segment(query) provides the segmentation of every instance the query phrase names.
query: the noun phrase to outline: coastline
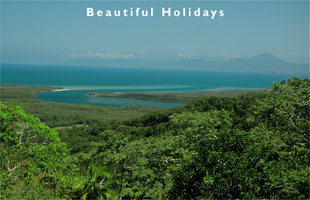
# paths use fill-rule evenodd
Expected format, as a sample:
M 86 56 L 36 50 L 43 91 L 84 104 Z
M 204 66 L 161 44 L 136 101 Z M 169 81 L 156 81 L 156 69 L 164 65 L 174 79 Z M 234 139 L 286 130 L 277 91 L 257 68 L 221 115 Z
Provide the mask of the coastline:
M 104 92 L 90 92 L 85 95 L 89 97 L 112 98 L 118 98 L 131 99 L 162 102 L 179 103 L 187 103 L 201 97 L 208 97 L 212 96 L 223 97 L 234 97 L 251 92 L 260 92 L 264 90 L 203 90 L 205 91 L 189 92 L 181 92 L 183 93 L 177 92 L 116 92 L 112 93 Z
M 48 87 L 62 88 L 60 89 L 56 89 L 52 91 L 58 91 L 79 90 L 142 90 L 140 89 L 147 90 L 152 90 L 154 91 L 136 92 L 114 92 L 115 94 L 120 93 L 118 94 L 125 93 L 198 93 L 202 92 L 223 91 L 257 91 L 267 89 L 265 88 L 260 88 L 238 87 L 218 87 L 205 89 L 195 90 L 196 89 L 190 90 L 185 90 L 191 88 L 192 88 L 192 86 L 186 85 L 156 85 L 152 86 L 148 85 L 136 86 L 137 85 L 131 86 L 115 86 L 111 85 L 105 86 L 81 86 L 83 85 L 75 86 L 57 86 L 53 85 Z M 165 89 L 186 89 L 184 90 L 177 91 L 170 90 L 166 90 L 165 92 Z
M 71 89 L 67 89 L 63 88 L 65 89 L 56 89 L 51 91 L 54 92 L 67 91 Z

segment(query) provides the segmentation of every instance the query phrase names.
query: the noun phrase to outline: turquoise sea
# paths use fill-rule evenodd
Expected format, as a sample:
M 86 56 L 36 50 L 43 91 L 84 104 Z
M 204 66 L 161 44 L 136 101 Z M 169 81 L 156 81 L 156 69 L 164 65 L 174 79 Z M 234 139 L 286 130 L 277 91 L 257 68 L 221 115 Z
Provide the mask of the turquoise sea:
M 232 72 L 216 72 L 196 70 L 149 69 L 133 68 L 97 67 L 50 66 L 29 65 L 23 65 L 1 64 L 1 84 L 14 83 L 38 86 L 55 86 L 70 89 L 66 91 L 61 91 L 42 93 L 38 95 L 38 99 L 46 101 L 82 104 L 86 104 L 116 106 L 139 105 L 145 106 L 176 107 L 182 104 L 153 102 L 140 100 L 111 98 L 91 97 L 86 94 L 90 92 L 187 92 L 191 92 L 203 90 L 226 89 L 259 89 L 272 87 L 272 83 L 293 77 L 293 75 L 283 74 L 250 73 Z

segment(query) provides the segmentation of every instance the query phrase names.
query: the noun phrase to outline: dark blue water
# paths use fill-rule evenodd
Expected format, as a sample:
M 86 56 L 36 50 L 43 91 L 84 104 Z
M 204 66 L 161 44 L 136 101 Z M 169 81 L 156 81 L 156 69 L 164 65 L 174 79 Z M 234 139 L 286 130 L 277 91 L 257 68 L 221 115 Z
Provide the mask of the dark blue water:
M 71 103 L 118 106 L 135 105 L 167 107 L 175 107 L 181 105 L 179 104 L 154 102 L 138 100 L 96 97 L 90 97 L 86 96 L 88 92 L 190 92 L 202 90 L 217 89 L 255 89 L 270 88 L 273 82 L 277 82 L 285 79 L 292 78 L 292 75 L 282 74 L 251 73 L 223 72 L 216 72 L 193 70 L 134 69 L 133 68 L 89 67 L 55 66 L 23 65 L 13 65 L 3 64 L 1 67 L 1 84 L 14 83 L 39 86 L 60 86 L 71 90 L 67 91 L 42 93 L 38 95 L 38 99 L 47 101 Z

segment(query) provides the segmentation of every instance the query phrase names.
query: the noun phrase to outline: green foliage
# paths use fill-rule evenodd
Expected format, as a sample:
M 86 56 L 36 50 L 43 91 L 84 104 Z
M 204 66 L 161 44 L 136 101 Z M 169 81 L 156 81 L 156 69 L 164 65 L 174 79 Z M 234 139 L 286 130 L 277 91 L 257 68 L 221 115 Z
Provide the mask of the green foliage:
M 127 93 L 126 92 L 118 93 L 101 93 L 95 92 L 88 93 L 88 95 L 93 96 L 99 97 L 118 98 L 122 98 L 137 99 L 151 101 L 165 102 L 180 103 L 187 103 L 194 100 L 199 97 L 208 96 L 212 96 L 229 97 L 238 96 L 242 94 L 249 92 L 245 90 L 211 90 L 209 91 L 204 91 L 185 93 L 166 92 L 158 93 L 153 92 L 149 93 L 135 93 L 131 92 Z
M 88 170 L 87 178 L 85 179 L 77 180 L 78 183 L 79 181 L 79 187 L 76 188 L 76 193 L 78 193 L 81 195 L 77 195 L 82 199 L 114 199 L 118 196 L 117 195 L 113 190 L 107 188 L 107 186 L 111 178 L 111 176 L 109 172 L 104 167 L 100 166 L 96 166 L 92 163 Z
M 253 199 L 309 199 L 310 154 L 309 137 L 310 121 L 309 117 L 310 99 L 310 79 L 295 79 L 274 84 L 273 88 L 259 93 L 252 92 L 235 97 L 202 97 L 183 107 L 160 111 L 138 118 L 123 122 L 117 121 L 92 121 L 66 128 L 59 128 L 60 138 L 67 144 L 70 156 L 66 155 L 66 147 L 60 140 L 56 132 L 41 124 L 37 118 L 25 114 L 21 108 L 9 105 L 1 107 L 1 170 L 2 198 L 63 198 L 86 199 Z M 60 117 L 56 121 L 67 120 Z M 80 118 L 77 115 L 75 121 Z M 52 118 L 47 120 L 53 122 Z
M 79 104 L 58 103 L 36 100 L 38 93 L 45 92 L 49 92 L 55 89 L 59 89 L 60 88 L 44 87 L 29 86 L 14 84 L 8 84 L 6 85 L 0 85 L 0 101 L 4 104 L 15 104 L 23 107 L 27 113 L 32 114 L 39 118 L 43 122 L 50 127 L 70 126 L 78 124 L 92 124 L 99 121 L 117 120 L 121 121 L 136 118 L 155 111 L 162 110 L 161 108 L 134 106 L 115 107 L 107 106 L 99 106 Z
M 49 197 L 49 196 L 56 197 L 60 195 L 58 188 L 65 187 L 60 179 L 59 174 L 64 172 L 69 159 L 65 150 L 65 144 L 60 141 L 57 132 L 40 123 L 39 119 L 31 115 L 25 114 L 22 108 L 17 106 L 0 104 L 0 109 L 0 146 L 1 168 L 1 194 L 2 198 L 7 198 L 11 197 L 18 198 L 28 198 Z
M 309 133 L 310 127 L 310 117 L 309 113 L 310 105 L 310 79 L 303 80 L 299 78 L 295 78 L 294 80 L 288 80 L 286 85 L 284 80 L 280 84 L 275 84 L 267 97 L 258 101 L 257 105 L 253 106 L 253 110 L 254 114 L 251 120 L 263 124 L 269 129 L 273 130 L 278 138 L 287 144 L 295 156 L 294 161 L 295 165 L 297 165 L 297 153 L 306 149 L 309 149 L 310 141 Z
M 199 138 L 200 143 L 195 142 L 192 147 L 196 153 L 187 161 L 183 162 L 182 167 L 174 172 L 173 186 L 169 193 L 170 198 L 179 199 L 213 198 L 220 199 L 226 198 L 283 198 L 287 199 L 298 198 L 309 198 L 309 178 L 309 153 L 309 110 L 310 106 L 309 95 L 310 83 L 309 79 L 302 80 L 297 78 L 276 85 L 261 98 L 257 99 L 255 103 L 251 104 L 251 108 L 245 123 L 250 124 L 250 131 L 232 129 L 228 126 L 224 126 L 217 129 L 217 135 L 214 126 L 219 123 L 228 121 L 223 113 L 219 119 L 212 115 L 213 111 L 208 112 L 212 119 L 217 119 L 208 125 L 209 119 L 203 119 L 203 115 L 194 119 L 192 113 L 188 115 L 179 115 L 174 122 L 180 124 L 183 133 L 192 133 L 195 138 Z M 213 133 L 213 137 L 204 137 L 204 141 L 198 136 L 205 132 Z M 185 137 L 185 145 L 197 140 L 189 140 Z M 206 127 L 202 126 L 204 121 Z

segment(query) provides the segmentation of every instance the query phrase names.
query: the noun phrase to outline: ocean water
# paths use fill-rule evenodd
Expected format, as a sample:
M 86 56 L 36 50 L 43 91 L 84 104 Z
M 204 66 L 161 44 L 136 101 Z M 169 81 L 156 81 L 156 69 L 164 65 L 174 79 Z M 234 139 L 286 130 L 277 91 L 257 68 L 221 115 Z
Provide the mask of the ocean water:
M 103 67 L 84 67 L 62 66 L 17 65 L 1 64 L 1 84 L 14 83 L 39 86 L 54 86 L 66 88 L 70 90 L 64 91 L 42 93 L 38 95 L 38 99 L 46 101 L 82 104 L 104 105 L 113 106 L 122 106 L 135 105 L 165 107 L 176 107 L 182 104 L 155 102 L 130 99 L 96 97 L 86 96 L 90 92 L 190 92 L 215 89 L 259 89 L 272 87 L 272 83 L 293 77 L 292 75 L 284 74 L 251 73 L 231 72 L 217 72 L 193 70 L 150 69 Z

